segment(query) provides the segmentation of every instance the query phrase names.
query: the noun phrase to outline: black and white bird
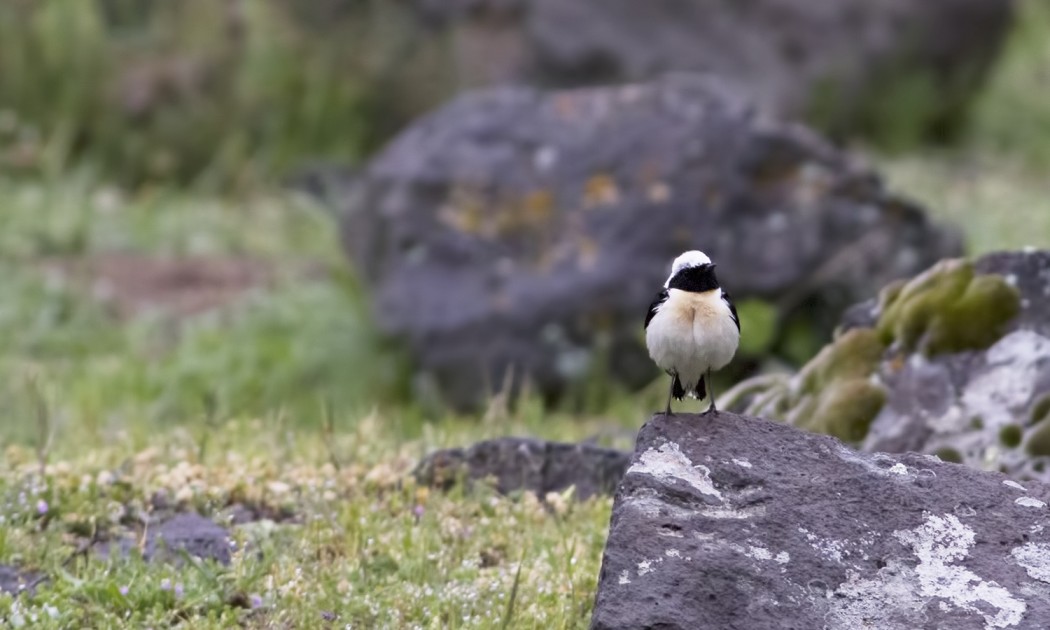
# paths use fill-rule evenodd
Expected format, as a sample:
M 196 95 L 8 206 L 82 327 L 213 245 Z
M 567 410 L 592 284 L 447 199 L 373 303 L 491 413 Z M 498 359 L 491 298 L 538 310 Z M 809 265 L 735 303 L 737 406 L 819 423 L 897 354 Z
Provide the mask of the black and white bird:
M 738 348 L 740 333 L 739 317 L 729 295 L 720 287 L 715 274 L 715 264 L 702 252 L 694 250 L 683 253 L 672 262 L 671 274 L 649 309 L 645 322 L 646 342 L 651 357 L 657 365 L 672 377 L 665 414 L 671 415 L 671 397 L 680 400 L 687 395 L 701 400 L 710 392 L 710 412 L 716 409 L 709 375 L 728 364 Z

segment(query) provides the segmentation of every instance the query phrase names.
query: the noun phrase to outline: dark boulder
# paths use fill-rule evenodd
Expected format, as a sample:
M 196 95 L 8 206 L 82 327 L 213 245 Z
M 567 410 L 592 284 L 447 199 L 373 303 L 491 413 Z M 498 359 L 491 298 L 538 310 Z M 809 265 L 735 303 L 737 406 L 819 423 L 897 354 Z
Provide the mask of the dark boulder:
M 656 374 L 641 343 L 640 324 L 675 255 L 689 248 L 703 249 L 719 263 L 720 278 L 738 300 L 766 300 L 787 328 L 791 321 L 816 328 L 818 337 L 827 337 L 845 307 L 868 296 L 891 279 L 909 275 L 962 248 L 956 234 L 931 225 L 920 208 L 887 192 L 873 172 L 801 126 L 777 123 L 756 112 L 735 91 L 713 79 L 679 75 L 648 84 L 547 93 L 521 88 L 494 89 L 464 96 L 411 126 L 364 170 L 345 196 L 344 242 L 373 295 L 379 323 L 386 332 L 408 341 L 422 371 L 453 406 L 468 407 L 524 375 L 545 394 L 556 395 L 600 368 L 628 386 L 641 386 Z M 775 347 L 783 336 L 774 330 L 766 346 Z M 762 336 L 753 328 L 744 333 L 749 341 Z
M 668 71 L 710 72 L 734 80 L 772 111 L 790 117 L 808 114 L 826 125 L 827 131 L 891 133 L 906 125 L 916 133 L 938 134 L 958 128 L 970 100 L 999 51 L 1012 22 L 1013 2 L 977 0 L 872 0 L 864 1 L 816 0 L 587 0 L 414 0 L 431 23 L 444 24 L 454 43 L 453 64 L 463 85 L 522 84 L 563 87 L 648 80 Z M 898 129 L 880 128 L 887 123 L 897 125 Z
M 788 630 L 877 628 L 881 630 L 1018 628 L 1050 628 L 1050 539 L 1046 530 L 1050 487 L 1035 481 L 1022 485 L 998 473 L 982 472 L 919 454 L 892 455 L 855 452 L 836 439 L 799 430 L 785 424 L 723 412 L 703 415 L 654 416 L 640 431 L 633 460 L 618 491 L 600 575 L 591 628 L 619 628 Z
M 574 498 L 583 500 L 598 494 L 613 494 L 625 470 L 630 456 L 628 452 L 586 444 L 573 444 L 550 442 L 534 439 L 508 437 L 483 441 L 466 448 L 445 449 L 431 454 L 420 463 L 415 472 L 416 477 L 426 485 L 447 488 L 462 480 L 470 483 L 491 478 L 496 482 L 495 489 L 504 494 L 520 491 L 530 491 L 542 499 L 548 492 L 561 492 L 575 486 Z

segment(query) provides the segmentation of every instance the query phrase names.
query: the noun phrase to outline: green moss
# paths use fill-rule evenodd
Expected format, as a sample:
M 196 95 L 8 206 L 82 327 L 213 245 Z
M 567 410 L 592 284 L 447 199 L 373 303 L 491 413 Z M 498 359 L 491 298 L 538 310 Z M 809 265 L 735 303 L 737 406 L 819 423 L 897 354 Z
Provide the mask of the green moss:
M 1029 415 L 1029 424 L 1034 425 L 1047 418 L 1050 417 L 1050 394 L 1046 394 L 1032 405 L 1031 411 Z
M 920 351 L 929 356 L 987 347 L 1002 336 L 1004 327 L 1020 310 L 1020 293 L 999 275 L 975 275 L 972 261 L 954 259 L 941 262 L 898 289 L 894 289 L 883 295 L 883 310 L 876 327 L 880 337 L 885 344 L 896 342 L 907 349 Z
M 962 463 L 963 459 L 961 454 L 956 449 L 948 447 L 940 449 L 935 453 L 942 461 L 957 463 Z
M 847 331 L 822 350 L 802 371 L 801 376 L 804 390 L 812 392 L 820 391 L 834 380 L 842 380 L 858 378 L 866 378 L 872 374 L 886 349 L 875 330 L 864 328 L 856 328 Z
M 1015 448 L 1019 446 L 1023 438 L 1023 432 L 1021 426 L 1014 424 L 1003 426 L 1000 430 L 999 435 L 1000 442 L 1005 446 L 1009 448 Z
M 960 298 L 931 323 L 928 353 L 932 355 L 973 349 L 986 348 L 1002 337 L 1005 325 L 1020 312 L 1020 295 L 1017 289 L 1006 282 L 1000 275 L 982 275 L 974 278 Z
M 741 336 L 740 345 L 740 352 L 745 355 L 763 355 L 767 353 L 776 336 L 777 318 L 777 310 L 775 306 L 766 301 L 755 299 L 743 300 L 737 304 L 737 309 L 742 331 L 747 331 Z
M 886 308 L 895 301 L 900 294 L 902 290 L 907 284 L 907 279 L 899 279 L 888 284 L 880 290 L 878 297 L 878 303 L 880 307 L 880 311 L 885 311 Z
M 1050 455 L 1050 422 L 1042 422 L 1037 427 L 1029 436 L 1027 441 L 1026 448 L 1027 452 L 1033 456 L 1041 456 Z
M 858 442 L 866 436 L 871 423 L 885 404 L 886 394 L 882 388 L 865 379 L 852 379 L 839 383 L 823 392 L 820 397 L 815 411 L 809 419 L 803 419 L 802 428 L 829 434 L 845 441 Z

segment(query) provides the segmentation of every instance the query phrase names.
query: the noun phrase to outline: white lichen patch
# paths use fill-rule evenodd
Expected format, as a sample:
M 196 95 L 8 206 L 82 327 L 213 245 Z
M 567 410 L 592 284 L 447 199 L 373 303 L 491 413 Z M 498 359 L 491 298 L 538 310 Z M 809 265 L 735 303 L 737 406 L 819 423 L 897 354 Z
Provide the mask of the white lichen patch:
M 755 559 L 762 560 L 770 560 L 773 558 L 773 554 L 766 548 L 754 546 L 750 546 L 747 555 Z
M 735 458 L 731 460 L 735 464 L 741 467 L 749 469 L 753 467 L 751 463 L 747 460 L 743 459 L 735 459 Z
M 665 555 L 668 557 L 681 558 L 681 553 L 679 550 L 672 548 L 665 550 Z
M 805 528 L 799 527 L 798 531 L 804 535 L 811 546 L 825 558 L 840 564 L 844 563 L 844 558 L 850 557 L 856 553 L 861 557 L 867 559 L 867 554 L 858 546 L 856 549 L 854 542 L 820 537 Z M 863 539 L 858 543 L 870 544 L 871 540 Z
M 639 576 L 643 576 L 654 571 L 652 567 L 652 561 L 648 560 L 643 560 L 637 564 L 637 572 Z
M 981 417 L 985 427 L 995 430 L 1012 423 L 1029 402 L 1032 396 L 1037 376 L 1041 372 L 1044 359 L 1050 352 L 1050 339 L 1031 331 L 1017 330 L 1005 336 L 988 350 L 986 359 L 990 369 L 976 376 L 966 387 L 962 400 L 966 413 L 962 415 L 968 423 L 970 417 Z
M 919 562 L 915 568 L 919 594 L 925 598 L 940 598 L 954 607 L 984 617 L 986 628 L 1006 628 L 1018 624 L 1023 618 L 1026 608 L 1025 602 L 1012 596 L 1010 592 L 993 581 L 987 581 L 963 566 L 956 563 L 965 559 L 974 544 L 974 531 L 965 525 L 954 515 L 937 516 L 927 515 L 925 523 L 912 530 L 897 531 L 892 534 L 899 542 L 912 550 Z
M 776 562 L 780 564 L 787 564 L 790 560 L 790 554 L 787 552 L 779 552 L 775 558 Z
M 833 592 L 829 591 L 826 596 L 830 609 L 826 617 L 828 630 L 853 630 L 860 628 L 920 627 L 926 601 L 916 592 L 914 571 L 896 561 L 892 561 L 872 579 L 864 579 L 862 572 L 848 571 L 846 580 Z
M 695 465 L 682 453 L 678 444 L 673 442 L 669 442 L 662 445 L 657 449 L 650 448 L 640 456 L 638 460 L 627 470 L 628 474 L 636 473 L 648 474 L 662 481 L 670 481 L 681 480 L 689 484 L 704 494 L 722 499 L 722 494 L 714 485 L 710 477 L 710 469 L 702 465 Z
M 627 585 L 631 583 L 629 575 L 629 570 L 625 569 L 620 573 L 618 580 L 618 585 Z
M 1050 544 L 1044 543 L 1029 543 L 1011 550 L 1011 555 L 1020 566 L 1024 568 L 1029 576 L 1037 580 L 1050 583 Z
M 943 392 L 947 399 L 955 401 L 939 412 L 925 418 L 925 424 L 933 432 L 923 449 L 930 451 L 949 448 L 961 454 L 964 464 L 988 470 L 1006 469 L 1016 471 L 1030 470 L 1029 458 L 1024 449 L 1002 447 L 999 432 L 1005 427 L 1014 425 L 1027 414 L 1038 386 L 1050 373 L 1044 359 L 1050 352 L 1050 338 L 1030 330 L 1017 330 L 1006 335 L 987 350 L 983 366 L 977 367 L 963 387 Z
M 696 512 L 708 518 L 717 519 L 722 519 L 741 520 L 764 515 L 766 511 L 766 507 L 761 505 L 742 508 L 737 508 L 726 505 L 716 507 L 707 507 L 701 508 Z
M 901 463 L 897 463 L 890 468 L 889 467 L 889 472 L 894 474 L 903 475 L 907 475 L 908 471 L 907 467 Z
M 1046 507 L 1046 503 L 1040 500 L 1030 497 L 1019 497 L 1013 502 L 1017 505 L 1027 507 L 1041 508 Z
M 1012 480 L 1005 480 L 1001 483 L 1004 485 L 1027 492 L 1027 489 L 1017 482 Z

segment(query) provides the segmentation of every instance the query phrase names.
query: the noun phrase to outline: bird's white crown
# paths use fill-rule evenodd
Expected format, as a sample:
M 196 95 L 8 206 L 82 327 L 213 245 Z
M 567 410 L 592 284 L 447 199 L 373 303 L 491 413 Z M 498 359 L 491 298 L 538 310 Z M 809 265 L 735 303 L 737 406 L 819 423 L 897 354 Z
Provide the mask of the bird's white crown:
M 665 283 L 665 287 L 668 286 L 672 278 L 682 269 L 701 266 L 712 262 L 708 256 L 699 250 L 690 250 L 680 255 L 673 261 L 670 275 Z

